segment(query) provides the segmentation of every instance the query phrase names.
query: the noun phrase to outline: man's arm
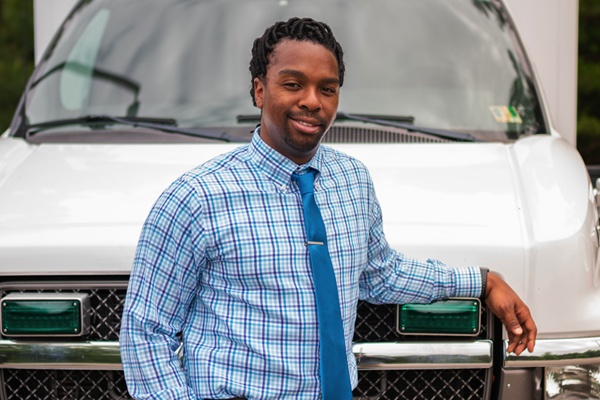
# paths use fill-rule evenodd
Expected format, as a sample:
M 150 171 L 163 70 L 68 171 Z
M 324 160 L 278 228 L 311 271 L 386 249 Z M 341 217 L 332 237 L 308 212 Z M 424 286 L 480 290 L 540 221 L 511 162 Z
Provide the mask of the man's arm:
M 371 182 L 369 182 L 371 214 L 372 219 L 368 255 L 370 266 L 361 276 L 360 285 L 360 297 L 374 303 L 413 302 L 427 302 L 447 297 L 479 297 L 484 290 L 486 305 L 501 321 L 506 327 L 509 338 L 508 352 L 515 352 L 518 356 L 526 349 L 533 352 L 538 331 L 528 308 L 515 292 L 496 273 L 487 273 L 487 282 L 483 282 L 484 278 L 476 267 L 460 268 L 448 268 L 437 260 L 429 260 L 422 262 L 408 258 L 401 254 L 390 250 L 383 232 L 381 210 Z
M 196 226 L 200 213 L 199 208 L 194 202 L 193 190 L 176 183 L 164 192 L 152 209 L 142 230 L 132 270 L 123 313 L 120 337 L 121 357 L 129 392 L 137 399 L 195 399 L 180 359 L 176 351 L 181 344 L 180 334 L 183 329 L 199 280 L 199 249 L 203 247 L 198 238 L 202 236 Z
M 526 348 L 530 353 L 534 349 L 537 332 L 537 328 L 535 323 L 528 308 L 525 304 L 506 282 L 497 274 L 489 272 L 485 289 L 485 301 L 489 309 L 499 318 L 506 328 L 508 334 L 509 344 L 506 350 L 510 353 L 513 352 L 519 356 Z

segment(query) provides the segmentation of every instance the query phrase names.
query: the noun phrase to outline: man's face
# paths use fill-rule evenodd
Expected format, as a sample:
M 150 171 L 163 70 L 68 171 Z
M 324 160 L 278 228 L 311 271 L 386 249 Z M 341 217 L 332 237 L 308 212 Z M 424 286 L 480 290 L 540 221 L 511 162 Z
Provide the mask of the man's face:
M 261 127 L 261 137 L 271 147 L 298 164 L 303 164 L 309 161 L 315 153 L 322 138 L 333 122 L 337 111 L 340 87 L 337 61 L 333 53 L 322 45 L 307 41 L 284 40 L 277 44 L 270 56 L 265 78 L 254 78 L 254 90 L 257 107 L 262 110 Z

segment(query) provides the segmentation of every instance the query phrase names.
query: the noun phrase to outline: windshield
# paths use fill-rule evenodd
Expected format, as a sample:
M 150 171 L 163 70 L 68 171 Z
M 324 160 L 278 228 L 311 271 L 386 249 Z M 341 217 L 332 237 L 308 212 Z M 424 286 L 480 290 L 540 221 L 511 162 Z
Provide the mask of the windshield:
M 490 0 L 219 0 L 86 0 L 78 6 L 41 62 L 33 77 L 25 100 L 24 119 L 30 125 L 91 115 L 174 119 L 180 127 L 240 127 L 239 116 L 259 115 L 250 98 L 251 83 L 248 68 L 252 41 L 274 22 L 294 16 L 307 16 L 329 23 L 345 51 L 346 79 L 340 93 L 340 111 L 348 114 L 410 116 L 414 125 L 473 133 L 481 137 L 497 138 L 499 133 L 510 139 L 522 134 L 544 132 L 546 128 L 527 64 L 507 18 L 497 2 Z

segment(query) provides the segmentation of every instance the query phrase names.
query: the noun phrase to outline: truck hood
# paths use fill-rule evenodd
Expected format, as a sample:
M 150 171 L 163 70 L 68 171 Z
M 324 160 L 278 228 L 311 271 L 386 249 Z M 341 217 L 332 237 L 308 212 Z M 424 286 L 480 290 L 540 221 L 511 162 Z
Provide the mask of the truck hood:
M 166 186 L 185 171 L 236 146 L 225 144 L 116 145 L 54 144 L 32 145 L 15 143 L 11 160 L 0 177 L 0 242 L 3 248 L 0 260 L 4 273 L 47 272 L 61 274 L 72 270 L 94 272 L 128 272 L 141 225 L 154 201 Z M 420 258 L 435 257 L 457 265 L 481 264 L 510 265 L 522 272 L 528 225 L 538 225 L 544 221 L 532 221 L 524 194 L 519 187 L 522 183 L 516 179 L 518 165 L 513 147 L 501 144 L 469 144 L 340 145 L 335 147 L 362 160 L 371 172 L 383 210 L 386 235 L 392 246 L 409 255 Z M 544 228 L 544 236 L 569 235 L 580 226 L 582 220 L 571 215 L 561 215 L 560 233 Z M 20 258 L 21 251 L 31 252 L 35 248 L 37 255 L 33 264 L 31 255 Z M 74 256 L 75 251 L 81 251 L 81 258 Z M 86 259 L 86 267 L 79 263 Z
M 152 204 L 164 188 L 183 172 L 219 154 L 232 149 L 231 145 L 44 145 L 28 147 L 28 152 L 10 174 L 4 174 L 0 187 L 0 227 L 4 243 L 56 246 L 60 241 L 69 246 L 86 241 L 103 246 L 109 238 L 98 236 L 103 230 L 131 229 L 137 233 L 124 242 L 129 244 L 134 240 Z M 352 154 L 367 164 L 374 179 L 378 196 L 383 208 L 388 240 L 399 248 L 431 254 L 431 240 L 435 238 L 437 253 L 446 247 L 455 247 L 462 242 L 483 245 L 487 240 L 504 246 L 522 244 L 518 190 L 511 174 L 512 167 L 506 147 L 498 144 L 474 145 L 430 145 L 390 146 L 363 146 L 353 145 L 337 146 L 340 150 Z M 114 237 L 114 242 L 124 239 Z
M 589 258 L 598 247 L 598 234 L 589 226 L 597 226 L 597 215 L 584 165 L 571 146 L 561 139 L 544 136 L 524 139 L 512 144 L 488 143 L 337 145 L 338 149 L 356 157 L 367 165 L 372 175 L 382 209 L 386 236 L 391 246 L 411 257 L 440 259 L 453 266 L 483 265 L 500 272 L 532 309 L 551 316 L 565 307 L 557 293 L 568 279 L 570 305 L 588 310 L 572 323 L 584 329 L 596 329 L 600 318 L 600 296 L 581 296 L 590 292 L 594 276 L 600 281 L 596 259 Z M 133 259 L 141 226 L 155 200 L 168 184 L 187 170 L 236 146 L 228 144 L 172 144 L 116 145 L 54 144 L 32 145 L 18 139 L 7 139 L 0 142 L 0 275 L 128 275 Z M 553 317 L 545 317 L 540 327 L 547 332 L 562 332 L 565 326 Z
M 337 145 L 338 149 L 356 157 L 365 163 L 371 172 L 383 211 L 386 235 L 392 247 L 417 258 L 438 258 L 454 265 L 482 264 L 499 267 L 505 276 L 512 276 L 520 285 L 527 266 L 527 252 L 533 242 L 551 242 L 576 234 L 582 225 L 587 204 L 556 208 L 552 202 L 571 202 L 571 198 L 586 198 L 585 185 L 567 184 L 574 191 L 570 196 L 555 191 L 556 179 L 546 181 L 534 175 L 529 184 L 519 177 L 527 176 L 527 163 L 541 163 L 539 159 L 527 161 L 527 147 L 494 143 L 451 144 Z M 219 154 L 233 149 L 236 145 L 224 144 L 115 145 L 57 144 L 34 145 L 16 139 L 2 142 L 5 157 L 0 178 L 0 262 L 3 273 L 62 274 L 66 272 L 109 273 L 128 273 L 141 226 L 152 204 L 166 186 L 185 171 Z M 572 211 L 545 219 L 545 207 Z M 537 164 L 528 169 L 540 170 Z M 553 152 L 551 141 L 547 152 Z M 554 194 L 544 197 L 542 192 Z
M 75 272 L 87 274 L 128 273 L 141 227 L 153 203 L 168 184 L 184 172 L 201 162 L 234 147 L 225 145 L 155 145 L 53 144 L 31 145 L 17 139 L 9 139 L 1 142 L 0 154 L 7 156 L 3 161 L 0 157 L 0 262 L 2 274 L 39 274 L 62 275 Z
M 24 145 L 18 165 L 3 177 L 0 188 L 0 227 L 4 272 L 37 271 L 48 268 L 56 273 L 65 273 L 65 268 L 81 270 L 82 265 L 71 265 L 74 254 L 60 254 L 61 247 L 70 252 L 78 249 L 87 254 L 89 271 L 95 273 L 109 270 L 127 273 L 141 225 L 153 203 L 164 188 L 182 173 L 202 162 L 231 149 L 233 145 L 100 145 L 44 144 L 35 146 Z M 383 209 L 388 239 L 394 246 L 416 256 L 438 257 L 453 253 L 462 245 L 476 245 L 475 251 L 464 252 L 464 258 L 452 262 L 469 263 L 476 261 L 476 252 L 485 252 L 488 243 L 494 243 L 494 247 L 520 247 L 522 230 L 515 185 L 510 172 L 513 168 L 503 145 L 470 145 L 450 146 L 420 145 L 376 146 L 347 145 L 338 147 L 364 161 L 370 168 Z M 31 254 L 26 258 L 29 265 L 20 265 L 19 251 L 29 251 L 33 248 L 39 253 L 38 264 L 31 265 Z M 112 248 L 111 254 L 96 254 L 94 259 L 89 259 L 90 249 L 105 253 L 107 247 Z M 54 256 L 60 256 L 58 264 L 51 261 Z M 14 254 L 9 263 L 6 257 L 10 252 Z M 44 254 L 44 248 L 53 254 Z

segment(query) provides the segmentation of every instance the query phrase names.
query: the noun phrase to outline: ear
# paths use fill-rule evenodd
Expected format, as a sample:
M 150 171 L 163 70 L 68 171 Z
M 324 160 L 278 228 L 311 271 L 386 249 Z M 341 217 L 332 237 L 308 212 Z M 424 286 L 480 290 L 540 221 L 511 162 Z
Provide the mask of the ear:
M 262 109 L 263 105 L 264 97 L 264 84 L 263 80 L 257 77 L 253 79 L 253 86 L 254 94 L 256 105 L 259 109 Z

